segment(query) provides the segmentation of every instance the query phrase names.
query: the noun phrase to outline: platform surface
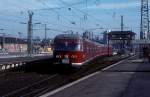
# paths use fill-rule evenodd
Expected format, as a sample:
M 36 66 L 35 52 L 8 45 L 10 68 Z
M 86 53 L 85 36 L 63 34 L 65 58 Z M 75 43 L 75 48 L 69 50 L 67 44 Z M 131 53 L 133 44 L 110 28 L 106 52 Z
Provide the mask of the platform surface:
M 9 64 L 15 62 L 28 62 L 32 61 L 37 60 L 48 58 L 51 58 L 53 56 L 51 54 L 47 55 L 41 54 L 37 54 L 30 56 L 26 54 L 27 55 L 6 55 L 2 56 L 1 54 L 0 59 L 0 64 Z
M 133 57 L 128 59 L 127 59 L 116 65 L 112 66 L 112 67 L 105 70 L 103 70 L 97 73 L 93 76 L 88 78 L 73 85 L 69 87 L 62 89 L 63 90 L 57 89 L 60 92 L 56 92 L 52 91 L 40 97 L 43 97 L 85 97 L 150 97 L 150 63 L 145 59 L 138 59 L 138 57 Z

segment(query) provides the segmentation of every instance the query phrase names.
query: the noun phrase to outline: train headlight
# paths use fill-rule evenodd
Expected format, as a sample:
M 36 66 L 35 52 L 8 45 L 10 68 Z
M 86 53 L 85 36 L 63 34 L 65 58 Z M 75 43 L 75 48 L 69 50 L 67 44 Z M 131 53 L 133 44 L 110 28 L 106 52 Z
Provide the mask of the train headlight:
M 81 56 L 84 58 L 85 58 L 85 55 Z
M 64 56 L 65 58 L 69 58 L 69 56 L 67 55 Z
M 71 58 L 77 58 L 77 55 L 72 55 Z
M 56 55 L 56 58 L 61 58 L 61 55 Z
M 59 55 L 56 55 L 56 58 L 59 58 Z

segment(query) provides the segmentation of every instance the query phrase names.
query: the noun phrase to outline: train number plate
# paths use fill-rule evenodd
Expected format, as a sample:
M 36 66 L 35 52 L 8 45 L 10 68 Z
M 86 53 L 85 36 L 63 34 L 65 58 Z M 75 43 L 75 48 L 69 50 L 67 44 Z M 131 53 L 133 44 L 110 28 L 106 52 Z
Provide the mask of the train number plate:
M 67 64 L 69 64 L 69 60 L 68 59 L 64 59 L 63 58 L 62 63 Z

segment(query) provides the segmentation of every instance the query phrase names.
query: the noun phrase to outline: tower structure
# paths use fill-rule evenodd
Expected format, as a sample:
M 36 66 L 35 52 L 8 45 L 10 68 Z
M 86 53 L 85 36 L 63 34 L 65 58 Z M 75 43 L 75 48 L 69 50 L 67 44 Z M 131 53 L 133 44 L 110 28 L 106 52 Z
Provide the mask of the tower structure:
M 124 29 L 124 21 L 123 20 L 124 16 L 122 14 L 121 16 L 121 31 L 125 30 Z
M 140 39 L 144 39 L 149 40 L 150 39 L 149 26 L 149 17 L 148 4 L 148 0 L 141 0 L 141 23 L 140 27 L 141 25 L 140 30 Z
M 33 52 L 32 37 L 33 37 L 33 30 L 32 26 L 33 28 L 32 22 L 33 12 L 32 11 L 28 11 L 29 16 L 28 25 L 28 34 L 27 47 L 28 54 L 31 55 Z

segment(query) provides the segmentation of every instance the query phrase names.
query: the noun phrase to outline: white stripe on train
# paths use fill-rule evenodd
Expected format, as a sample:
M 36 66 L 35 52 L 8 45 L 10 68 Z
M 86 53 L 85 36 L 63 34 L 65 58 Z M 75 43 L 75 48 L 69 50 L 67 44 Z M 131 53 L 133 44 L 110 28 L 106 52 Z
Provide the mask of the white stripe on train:
M 98 55 L 96 56 L 91 58 L 83 62 L 79 63 L 72 63 L 72 66 L 79 66 L 83 65 L 88 62 L 98 57 L 100 57 L 100 55 Z

